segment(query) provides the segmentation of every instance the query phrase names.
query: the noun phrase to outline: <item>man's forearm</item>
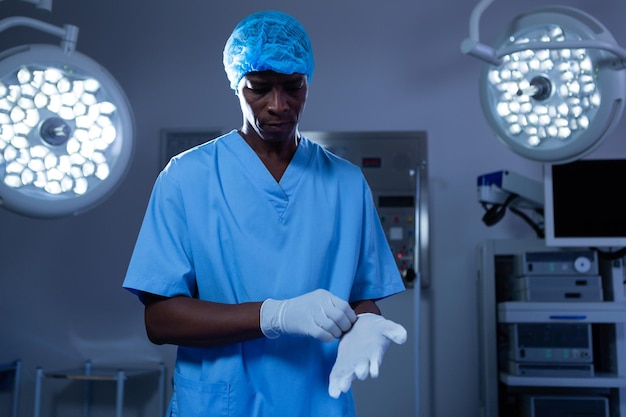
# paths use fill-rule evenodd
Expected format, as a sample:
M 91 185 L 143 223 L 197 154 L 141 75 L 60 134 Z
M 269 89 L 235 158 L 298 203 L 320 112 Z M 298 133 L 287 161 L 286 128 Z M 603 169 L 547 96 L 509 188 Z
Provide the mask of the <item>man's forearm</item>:
M 236 304 L 226 304 L 210 302 L 186 297 L 175 297 L 169 298 L 152 295 L 147 295 L 145 301 L 145 324 L 148 337 L 154 344 L 170 344 L 201 347 L 229 344 L 262 337 L 259 320 L 260 302 Z

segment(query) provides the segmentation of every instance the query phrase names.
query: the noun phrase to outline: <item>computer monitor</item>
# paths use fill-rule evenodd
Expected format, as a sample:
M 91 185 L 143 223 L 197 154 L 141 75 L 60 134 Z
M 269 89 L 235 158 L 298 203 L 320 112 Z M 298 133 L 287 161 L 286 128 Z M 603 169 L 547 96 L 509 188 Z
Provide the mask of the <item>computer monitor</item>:
M 626 192 L 626 159 L 585 159 L 565 164 L 549 165 L 544 166 L 545 222 L 545 238 L 547 246 L 578 247 L 592 247 L 618 249 L 626 247 L 626 204 L 624 199 Z

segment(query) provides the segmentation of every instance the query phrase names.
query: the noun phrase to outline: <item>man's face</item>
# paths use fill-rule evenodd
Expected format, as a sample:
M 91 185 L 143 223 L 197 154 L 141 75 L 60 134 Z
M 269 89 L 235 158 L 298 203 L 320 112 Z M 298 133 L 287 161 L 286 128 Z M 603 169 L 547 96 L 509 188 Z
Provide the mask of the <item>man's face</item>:
M 277 142 L 295 139 L 300 116 L 305 106 L 308 90 L 307 75 L 299 74 L 293 74 L 289 75 L 277 73 L 273 71 L 247 73 L 239 84 L 238 94 L 244 120 L 243 130 L 245 134 L 258 135 L 261 139 L 272 142 Z

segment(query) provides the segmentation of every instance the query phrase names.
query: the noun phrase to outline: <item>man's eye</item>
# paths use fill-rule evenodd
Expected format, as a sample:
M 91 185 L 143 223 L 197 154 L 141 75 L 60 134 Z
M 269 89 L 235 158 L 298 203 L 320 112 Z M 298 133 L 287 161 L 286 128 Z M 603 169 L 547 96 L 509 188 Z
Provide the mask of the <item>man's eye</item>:
M 302 89 L 304 86 L 304 84 L 300 82 L 292 84 L 285 85 L 285 89 L 291 91 L 296 91 Z

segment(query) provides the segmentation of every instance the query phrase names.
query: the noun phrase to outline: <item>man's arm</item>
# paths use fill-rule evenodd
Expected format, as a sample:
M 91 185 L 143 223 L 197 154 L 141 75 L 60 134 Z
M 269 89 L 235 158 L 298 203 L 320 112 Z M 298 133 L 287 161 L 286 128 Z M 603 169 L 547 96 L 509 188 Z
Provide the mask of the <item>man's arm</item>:
M 183 296 L 169 298 L 146 293 L 144 298 L 145 308 L 145 324 L 148 337 L 150 341 L 156 344 L 171 344 L 189 346 L 213 346 L 239 342 L 256 338 L 263 337 L 260 325 L 260 314 L 261 302 L 254 302 L 238 304 L 224 304 L 205 301 Z
M 275 338 L 282 334 L 294 334 L 308 336 L 327 342 L 340 337 L 350 329 L 359 312 L 379 311 L 375 304 L 366 302 L 355 303 L 355 308 L 325 290 L 319 289 L 294 298 L 283 300 L 268 299 L 263 302 L 253 302 L 238 304 L 225 304 L 205 301 L 183 296 L 169 298 L 147 293 L 144 294 L 145 313 L 145 324 L 148 337 L 154 344 L 171 344 L 196 347 L 230 344 L 265 336 Z M 358 308 L 358 312 L 352 310 Z

